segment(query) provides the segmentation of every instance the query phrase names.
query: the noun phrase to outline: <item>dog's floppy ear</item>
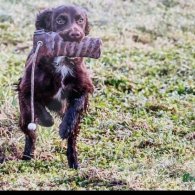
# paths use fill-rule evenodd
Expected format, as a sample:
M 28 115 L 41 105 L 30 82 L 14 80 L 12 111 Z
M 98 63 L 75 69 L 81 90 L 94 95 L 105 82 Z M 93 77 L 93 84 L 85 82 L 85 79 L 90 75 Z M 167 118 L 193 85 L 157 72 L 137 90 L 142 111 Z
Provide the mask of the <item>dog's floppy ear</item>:
M 51 22 L 52 18 L 52 13 L 53 13 L 52 9 L 47 9 L 43 11 L 38 14 L 36 19 L 35 26 L 37 30 L 44 29 L 46 31 L 51 31 L 52 29 L 52 23 L 51 25 L 52 21 Z
M 85 31 L 85 35 L 88 35 L 90 31 L 89 23 L 87 15 L 86 16 L 86 22 Z

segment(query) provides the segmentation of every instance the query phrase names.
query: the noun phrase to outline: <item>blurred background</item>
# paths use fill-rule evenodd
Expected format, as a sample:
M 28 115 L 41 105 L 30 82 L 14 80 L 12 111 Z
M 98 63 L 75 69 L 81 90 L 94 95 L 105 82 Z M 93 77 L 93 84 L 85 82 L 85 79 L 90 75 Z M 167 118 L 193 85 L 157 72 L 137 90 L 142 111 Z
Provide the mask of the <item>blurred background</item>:
M 0 0 L 0 163 L 0 190 L 20 190 L 24 189 L 33 190 L 128 190 L 159 189 L 195 190 L 195 182 L 183 182 L 184 173 L 195 178 L 194 161 L 195 148 L 195 62 L 195 0 L 69 0 L 46 0 Z M 24 144 L 24 136 L 18 128 L 18 119 L 19 115 L 17 94 L 14 90 L 14 85 L 22 75 L 26 58 L 32 47 L 32 37 L 35 29 L 34 25 L 36 16 L 42 9 L 64 4 L 72 4 L 81 6 L 86 9 L 91 26 L 90 36 L 99 37 L 103 40 L 103 50 L 102 57 L 98 60 L 86 59 L 88 68 L 91 73 L 96 90 L 90 100 L 90 106 L 87 115 L 83 118 L 78 143 L 78 156 L 81 167 L 79 171 L 70 170 L 67 165 L 66 154 L 66 142 L 61 141 L 58 135 L 59 118 L 55 120 L 55 125 L 50 128 L 38 128 L 38 139 L 35 159 L 30 162 L 24 162 L 19 160 L 21 156 Z

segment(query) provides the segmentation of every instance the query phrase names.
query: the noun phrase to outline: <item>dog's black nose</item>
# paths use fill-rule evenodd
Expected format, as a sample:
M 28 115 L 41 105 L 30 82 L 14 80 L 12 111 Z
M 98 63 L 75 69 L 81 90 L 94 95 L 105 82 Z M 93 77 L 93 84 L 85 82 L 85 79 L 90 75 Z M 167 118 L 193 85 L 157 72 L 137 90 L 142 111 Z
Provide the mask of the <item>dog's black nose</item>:
M 81 33 L 78 31 L 72 31 L 74 32 L 70 32 L 69 35 L 72 40 L 80 40 L 81 38 Z

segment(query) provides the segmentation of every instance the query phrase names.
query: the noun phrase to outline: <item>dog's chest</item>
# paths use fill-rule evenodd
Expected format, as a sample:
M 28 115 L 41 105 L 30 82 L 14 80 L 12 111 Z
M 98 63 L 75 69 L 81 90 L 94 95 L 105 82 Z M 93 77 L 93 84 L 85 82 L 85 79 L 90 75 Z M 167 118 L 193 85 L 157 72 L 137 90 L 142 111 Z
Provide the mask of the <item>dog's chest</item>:
M 53 97 L 55 99 L 56 99 L 62 103 L 65 101 L 68 91 L 66 89 L 66 85 L 65 87 L 63 80 L 64 82 L 64 79 L 68 76 L 74 76 L 73 74 L 73 70 L 67 65 L 65 61 L 65 57 L 63 56 L 58 57 L 54 58 L 53 64 L 55 69 L 54 71 L 58 74 L 59 74 L 62 76 L 60 77 L 61 81 L 61 85 L 57 92 Z

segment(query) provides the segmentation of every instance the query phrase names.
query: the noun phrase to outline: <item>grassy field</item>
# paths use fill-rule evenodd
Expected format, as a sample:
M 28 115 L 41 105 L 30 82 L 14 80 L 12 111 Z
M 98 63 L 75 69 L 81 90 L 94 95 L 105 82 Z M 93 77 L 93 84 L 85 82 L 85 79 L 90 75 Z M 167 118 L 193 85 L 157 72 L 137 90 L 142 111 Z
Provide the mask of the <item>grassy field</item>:
M 195 190 L 195 181 L 183 181 L 185 173 L 195 179 L 195 43 L 195 0 L 189 0 L 93 0 L 49 0 L 45 1 L 35 0 L 0 0 L 0 162 L 0 190 Z M 65 154 L 66 148 L 66 141 L 61 141 L 58 134 L 59 118 L 52 128 L 39 128 L 35 159 L 30 162 L 20 161 L 24 145 L 24 136 L 18 128 L 18 119 L 19 113 L 17 96 L 13 85 L 23 73 L 24 65 L 27 55 L 32 46 L 32 38 L 35 18 L 38 11 L 44 8 L 63 4 L 68 2 L 79 4 L 87 9 L 91 26 L 91 36 L 101 37 L 104 44 L 102 57 L 98 60 L 86 59 L 88 67 L 92 73 L 96 89 L 94 95 L 90 97 L 90 109 L 82 121 L 81 130 L 78 140 L 78 156 L 81 168 L 77 171 L 68 168 Z

